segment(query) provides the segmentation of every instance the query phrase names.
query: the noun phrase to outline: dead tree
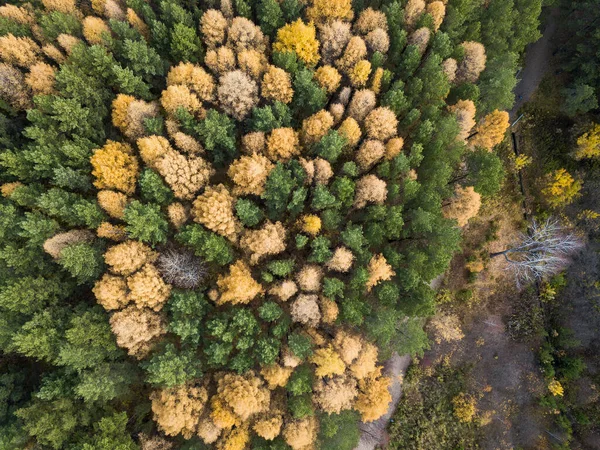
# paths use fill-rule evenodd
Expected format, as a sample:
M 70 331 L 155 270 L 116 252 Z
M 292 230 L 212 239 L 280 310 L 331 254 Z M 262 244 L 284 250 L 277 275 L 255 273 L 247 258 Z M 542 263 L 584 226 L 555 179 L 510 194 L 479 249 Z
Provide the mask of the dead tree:
M 570 256 L 582 246 L 580 239 L 574 234 L 567 231 L 556 219 L 549 219 L 541 223 L 533 221 L 527 234 L 523 233 L 515 245 L 503 251 L 490 254 L 491 259 L 503 255 L 508 264 L 508 268 L 514 271 L 518 283 L 526 283 L 541 279 L 556 273 L 565 268 L 570 261 Z

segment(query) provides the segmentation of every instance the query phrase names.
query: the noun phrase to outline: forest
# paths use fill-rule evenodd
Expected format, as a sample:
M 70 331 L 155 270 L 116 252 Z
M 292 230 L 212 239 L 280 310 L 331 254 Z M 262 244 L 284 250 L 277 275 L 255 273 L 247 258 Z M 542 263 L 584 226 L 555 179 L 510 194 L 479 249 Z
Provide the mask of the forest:
M 155 450 L 179 449 L 258 450 L 355 449 L 360 436 L 359 423 L 372 423 L 389 411 L 392 377 L 384 371 L 384 362 L 394 353 L 421 356 L 431 343 L 424 325 L 438 308 L 438 295 L 431 281 L 446 272 L 462 245 L 462 232 L 484 203 L 501 191 L 507 170 L 497 148 L 506 138 L 518 72 L 526 45 L 538 40 L 542 0 L 142 0 L 9 0 L 0 9 L 0 449 Z M 585 27 L 573 22 L 573 45 L 582 50 L 564 55 L 569 72 L 563 91 L 565 115 L 597 110 L 600 77 L 592 62 L 598 55 Z M 574 198 L 581 187 L 559 171 L 546 179 L 551 199 Z M 598 157 L 598 141 L 583 143 L 576 159 Z

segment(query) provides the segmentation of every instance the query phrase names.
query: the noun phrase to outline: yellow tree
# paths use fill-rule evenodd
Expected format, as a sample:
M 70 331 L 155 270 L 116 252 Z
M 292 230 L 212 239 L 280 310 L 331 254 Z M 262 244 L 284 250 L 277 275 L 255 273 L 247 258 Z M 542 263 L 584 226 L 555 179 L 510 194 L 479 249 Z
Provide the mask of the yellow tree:
M 582 182 L 576 179 L 563 168 L 561 168 L 547 175 L 544 179 L 544 186 L 541 191 L 544 198 L 549 205 L 553 207 L 559 207 L 564 206 L 572 202 L 579 194 L 582 188 Z
M 305 24 L 300 18 L 294 22 L 286 25 L 278 30 L 276 42 L 272 45 L 274 50 L 280 52 L 295 52 L 300 59 L 309 66 L 314 66 L 319 60 L 319 42 L 316 37 L 316 30 L 313 24 Z
M 472 136 L 468 142 L 471 147 L 480 147 L 491 151 L 493 147 L 497 145 L 503 141 L 506 132 L 509 127 L 509 112 L 496 110 L 487 115 L 479 122 L 475 128 Z
M 600 156 L 600 124 L 593 124 L 588 131 L 581 135 L 577 140 L 577 147 L 574 153 L 574 158 L 578 160 L 590 158 L 596 158 Z
M 443 212 L 445 217 L 451 219 L 456 219 L 460 227 L 465 226 L 471 218 L 478 214 L 481 204 L 481 197 L 479 193 L 475 192 L 474 188 L 471 186 L 464 188 L 458 184 L 455 188 L 455 195 L 444 207 Z

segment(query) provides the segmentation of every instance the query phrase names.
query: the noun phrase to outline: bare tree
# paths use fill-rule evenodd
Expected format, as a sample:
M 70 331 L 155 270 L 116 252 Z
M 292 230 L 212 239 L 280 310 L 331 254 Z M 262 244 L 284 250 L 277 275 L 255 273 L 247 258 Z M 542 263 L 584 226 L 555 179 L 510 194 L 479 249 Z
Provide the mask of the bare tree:
M 570 256 L 582 246 L 581 240 L 574 234 L 568 231 L 555 219 L 551 218 L 541 223 L 533 221 L 527 234 L 523 233 L 517 243 L 504 251 L 490 254 L 490 257 L 504 256 L 508 264 L 508 268 L 514 271 L 517 279 L 517 283 L 534 281 L 559 272 L 570 262 Z

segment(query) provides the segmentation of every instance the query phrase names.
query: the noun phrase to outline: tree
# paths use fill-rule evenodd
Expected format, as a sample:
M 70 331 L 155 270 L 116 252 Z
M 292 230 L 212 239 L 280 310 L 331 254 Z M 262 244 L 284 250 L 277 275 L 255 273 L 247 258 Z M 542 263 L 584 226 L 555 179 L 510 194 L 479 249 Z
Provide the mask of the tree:
M 600 156 L 600 125 L 593 123 L 590 129 L 577 138 L 577 147 L 574 152 L 574 158 L 578 160 L 590 158 L 594 158 Z
M 593 87 L 586 84 L 577 84 L 573 87 L 566 88 L 562 90 L 565 101 L 562 108 L 565 113 L 570 116 L 575 116 L 579 114 L 584 114 L 599 107 L 597 95 Z
M 582 188 L 582 182 L 574 178 L 564 169 L 559 169 L 546 175 L 541 192 L 545 200 L 550 206 L 555 208 L 565 206 L 573 201 L 579 194 Z
M 124 214 L 124 220 L 127 225 L 127 231 L 131 237 L 138 239 L 143 242 L 147 242 L 153 245 L 166 242 L 166 235 L 168 226 L 168 222 L 164 217 L 160 210 L 160 206 L 155 204 L 144 204 L 134 199 L 125 209 Z
M 569 257 L 582 246 L 579 238 L 565 229 L 557 220 L 551 218 L 541 223 L 533 221 L 530 225 L 529 233 L 521 235 L 520 239 L 504 251 L 492 253 L 491 257 L 503 256 L 510 270 L 514 271 L 517 283 L 528 282 L 554 274 L 563 269 L 569 262 Z
M 458 184 L 455 189 L 455 197 L 451 199 L 444 209 L 444 216 L 451 219 L 456 219 L 460 227 L 465 226 L 471 218 L 477 215 L 481 205 L 481 196 L 471 186 L 464 188 Z

